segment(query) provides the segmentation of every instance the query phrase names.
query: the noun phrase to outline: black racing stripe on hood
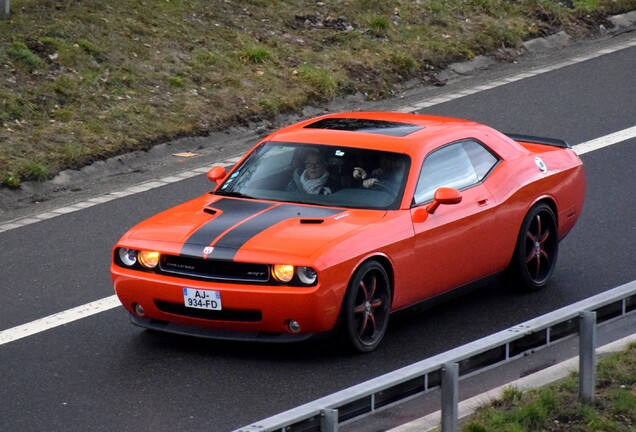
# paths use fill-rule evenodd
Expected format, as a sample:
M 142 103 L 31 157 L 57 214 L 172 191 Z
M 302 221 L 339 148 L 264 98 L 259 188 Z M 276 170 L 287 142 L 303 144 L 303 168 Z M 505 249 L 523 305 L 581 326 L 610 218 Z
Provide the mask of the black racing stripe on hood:
M 211 243 L 225 231 L 240 222 L 272 206 L 271 203 L 234 199 L 222 199 L 211 204 L 210 208 L 221 210 L 221 214 L 205 224 L 192 234 L 186 241 L 181 250 L 181 255 L 203 257 L 203 248 Z
M 239 249 L 250 239 L 270 227 L 290 218 L 323 218 L 332 216 L 342 212 L 342 209 L 300 206 L 283 204 L 274 207 L 249 220 L 227 233 L 214 244 L 214 250 L 207 258 L 216 259 L 231 260 Z

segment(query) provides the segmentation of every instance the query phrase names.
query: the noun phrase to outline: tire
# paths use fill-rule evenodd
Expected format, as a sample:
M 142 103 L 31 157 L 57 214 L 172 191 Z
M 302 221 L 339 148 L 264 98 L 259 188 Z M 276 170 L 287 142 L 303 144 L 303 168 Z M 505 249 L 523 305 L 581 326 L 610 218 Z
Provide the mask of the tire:
M 391 290 L 391 284 L 384 268 L 377 261 L 368 261 L 357 270 L 349 283 L 345 297 L 342 312 L 342 335 L 348 345 L 357 351 L 363 353 L 372 351 L 378 346 L 383 338 L 387 328 L 390 314 Z
M 535 291 L 540 290 L 548 284 L 557 262 L 559 241 L 557 224 L 555 215 L 550 206 L 545 203 L 538 203 L 530 209 L 525 218 L 518 236 L 512 261 L 509 268 L 507 281 L 513 288 L 518 290 Z

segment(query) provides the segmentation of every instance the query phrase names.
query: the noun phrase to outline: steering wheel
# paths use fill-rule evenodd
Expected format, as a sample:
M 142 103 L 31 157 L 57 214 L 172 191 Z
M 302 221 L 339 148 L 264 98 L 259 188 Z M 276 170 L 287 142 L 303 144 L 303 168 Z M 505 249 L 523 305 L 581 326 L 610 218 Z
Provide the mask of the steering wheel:
M 391 188 L 385 182 L 377 181 L 372 185 L 371 189 L 376 189 L 385 192 L 389 193 L 395 197 L 398 193 Z

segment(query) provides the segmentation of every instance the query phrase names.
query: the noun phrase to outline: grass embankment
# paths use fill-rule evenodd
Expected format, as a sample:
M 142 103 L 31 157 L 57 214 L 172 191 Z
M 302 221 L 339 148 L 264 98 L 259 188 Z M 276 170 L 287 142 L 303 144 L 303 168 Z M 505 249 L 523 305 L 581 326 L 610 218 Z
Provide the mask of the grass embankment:
M 578 401 L 578 376 L 574 375 L 556 384 L 523 393 L 514 388 L 505 389 L 502 399 L 481 409 L 461 427 L 462 432 L 526 432 L 541 431 L 564 432 L 626 432 L 636 430 L 636 343 L 624 351 L 598 362 L 595 398 L 592 404 L 584 404 Z
M 12 0 L 10 18 L 0 20 L 0 187 L 18 187 L 23 180 L 46 180 L 65 168 L 78 168 L 93 161 L 139 149 L 180 136 L 200 135 L 254 119 L 270 118 L 282 112 L 297 112 L 307 105 L 317 105 L 336 96 L 360 92 L 370 99 L 390 97 L 397 83 L 414 78 L 434 83 L 434 72 L 450 62 L 469 58 L 505 47 L 519 47 L 523 40 L 565 29 L 576 35 L 593 34 L 604 16 L 636 9 L 636 0 L 519 0 L 397 0 L 299 1 L 283 0 Z

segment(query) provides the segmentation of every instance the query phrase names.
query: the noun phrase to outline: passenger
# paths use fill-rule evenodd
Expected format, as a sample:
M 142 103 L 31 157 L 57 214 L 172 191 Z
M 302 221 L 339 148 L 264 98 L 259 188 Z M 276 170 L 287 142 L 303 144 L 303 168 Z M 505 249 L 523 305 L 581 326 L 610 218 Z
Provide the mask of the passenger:
M 301 169 L 297 169 L 294 173 L 292 179 L 285 189 L 292 192 L 303 191 L 309 194 L 318 194 L 329 195 L 334 192 L 336 183 L 329 173 L 326 169 L 326 165 L 319 151 L 315 149 L 310 149 L 305 156 L 305 168 L 301 173 Z

